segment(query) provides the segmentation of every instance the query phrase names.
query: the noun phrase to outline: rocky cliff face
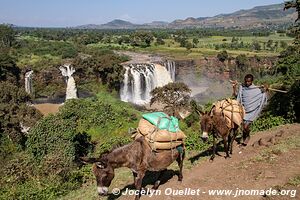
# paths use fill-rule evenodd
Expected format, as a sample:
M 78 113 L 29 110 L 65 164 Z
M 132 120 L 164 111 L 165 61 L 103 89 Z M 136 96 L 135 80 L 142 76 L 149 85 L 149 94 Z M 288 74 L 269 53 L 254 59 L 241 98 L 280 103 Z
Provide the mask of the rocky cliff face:
M 192 97 L 198 101 L 204 103 L 208 101 L 213 101 L 217 99 L 222 98 L 225 96 L 230 96 L 232 92 L 231 84 L 229 82 L 230 79 L 236 79 L 241 81 L 246 73 L 251 73 L 257 78 L 258 78 L 272 71 L 277 59 L 276 57 L 267 57 L 263 58 L 253 57 L 248 58 L 245 69 L 239 69 L 234 58 L 225 61 L 224 63 L 220 61 L 215 57 L 208 57 L 203 59 L 187 60 L 180 60 L 176 61 L 176 81 L 183 82 L 187 84 L 192 90 Z

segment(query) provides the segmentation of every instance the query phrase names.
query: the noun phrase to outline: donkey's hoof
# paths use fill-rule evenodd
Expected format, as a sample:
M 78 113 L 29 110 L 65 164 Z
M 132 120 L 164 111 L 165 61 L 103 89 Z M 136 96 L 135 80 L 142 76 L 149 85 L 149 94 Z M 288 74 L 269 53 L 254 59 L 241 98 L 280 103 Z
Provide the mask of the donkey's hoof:
M 153 190 L 157 190 L 159 186 L 158 185 L 154 185 L 152 188 Z
M 179 182 L 182 182 L 183 178 L 182 176 L 179 176 L 178 179 Z

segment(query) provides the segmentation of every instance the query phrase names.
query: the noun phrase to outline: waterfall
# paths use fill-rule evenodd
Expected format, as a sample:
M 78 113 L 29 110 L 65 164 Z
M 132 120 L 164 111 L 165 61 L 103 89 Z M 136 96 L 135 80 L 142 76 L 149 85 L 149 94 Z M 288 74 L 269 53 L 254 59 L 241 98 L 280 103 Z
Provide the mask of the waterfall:
M 78 98 L 77 95 L 77 90 L 74 78 L 73 79 L 72 75 L 75 71 L 76 70 L 72 67 L 70 67 L 70 64 L 64 64 L 64 65 L 59 67 L 59 68 L 61 72 L 64 77 L 67 77 L 67 83 L 66 96 L 66 100 L 69 99 Z
M 137 104 L 142 104 L 149 103 L 151 98 L 150 92 L 156 87 L 160 87 L 165 85 L 171 82 L 173 82 L 171 78 L 170 74 L 167 70 L 166 67 L 159 64 L 130 64 L 125 66 L 124 65 L 125 71 L 124 78 L 120 93 L 121 100 L 127 102 L 131 102 Z
M 28 94 L 32 94 L 33 90 L 32 85 L 32 79 L 33 71 L 31 70 L 25 73 L 25 90 Z
M 174 61 L 171 61 L 169 60 L 164 64 L 166 68 L 170 74 L 172 81 L 175 82 L 176 78 L 175 79 L 176 73 L 176 66 Z

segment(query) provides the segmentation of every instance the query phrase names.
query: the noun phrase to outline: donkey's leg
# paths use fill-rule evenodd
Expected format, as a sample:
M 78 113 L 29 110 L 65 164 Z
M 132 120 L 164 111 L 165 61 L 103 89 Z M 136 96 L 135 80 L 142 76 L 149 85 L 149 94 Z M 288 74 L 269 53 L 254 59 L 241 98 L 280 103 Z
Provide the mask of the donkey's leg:
M 215 157 L 216 149 L 216 143 L 214 135 L 213 138 L 213 152 L 211 157 L 210 160 L 213 161 Z
M 136 187 L 136 183 L 137 173 L 133 171 L 132 172 L 134 180 L 134 184 Z
M 158 178 L 154 184 L 152 188 L 152 189 L 157 190 L 160 184 L 161 180 L 161 179 L 163 175 L 167 170 L 165 169 L 166 170 L 159 171 L 159 175 Z
M 233 142 L 235 141 L 238 131 L 236 127 L 234 130 L 233 128 L 233 133 L 230 144 L 230 154 L 232 154 L 233 148 Z
M 143 169 L 141 172 L 140 170 L 137 174 L 136 180 L 135 183 L 136 190 L 139 191 L 137 195 L 135 196 L 135 200 L 136 200 L 140 199 L 141 193 L 142 181 L 145 175 L 145 171 Z
M 182 153 L 179 153 L 179 154 L 176 160 L 178 164 L 179 168 L 179 170 L 178 181 L 182 181 L 183 177 L 182 171 L 183 167 L 183 161 L 185 156 L 185 152 L 184 149 Z
M 228 135 L 226 138 L 226 135 L 223 139 L 225 152 L 226 154 L 225 158 L 230 158 L 229 154 L 228 151 L 229 153 L 228 148 L 228 137 L 227 139 Z
M 229 152 L 231 155 L 232 153 L 231 149 L 232 151 L 231 146 L 233 139 L 233 135 L 231 134 L 232 132 L 231 130 L 228 135 L 228 144 L 227 142 L 228 146 Z

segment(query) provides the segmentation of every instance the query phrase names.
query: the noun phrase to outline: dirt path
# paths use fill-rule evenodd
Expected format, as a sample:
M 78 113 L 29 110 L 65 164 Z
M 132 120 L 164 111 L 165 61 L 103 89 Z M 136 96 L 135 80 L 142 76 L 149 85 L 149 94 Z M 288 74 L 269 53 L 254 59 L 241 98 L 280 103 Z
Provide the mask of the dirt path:
M 250 144 L 246 147 L 242 147 L 235 146 L 232 158 L 226 159 L 217 155 L 214 162 L 203 161 L 194 167 L 184 170 L 184 179 L 181 183 L 177 181 L 177 176 L 175 176 L 166 183 L 160 186 L 161 195 L 155 195 L 151 197 L 143 195 L 141 199 L 153 199 L 157 200 L 162 199 L 203 199 L 208 200 L 213 199 L 244 199 L 248 200 L 257 199 L 271 199 L 262 195 L 252 196 L 240 196 L 233 198 L 237 189 L 256 190 L 262 190 L 275 189 L 288 183 L 289 179 L 300 175 L 300 124 L 294 124 L 279 127 L 275 129 L 257 133 L 251 137 Z M 232 190 L 232 195 L 228 196 L 223 195 L 217 196 L 208 195 L 209 190 L 217 190 L 215 189 Z M 182 190 L 190 193 L 185 194 L 192 194 L 190 189 L 195 190 L 195 194 L 199 188 L 198 195 L 164 195 L 168 192 Z M 276 196 L 277 199 L 300 199 L 300 194 L 293 198 L 290 196 Z M 120 199 L 133 199 L 133 196 L 126 195 L 122 195 Z M 300 182 L 296 191 L 300 193 Z

